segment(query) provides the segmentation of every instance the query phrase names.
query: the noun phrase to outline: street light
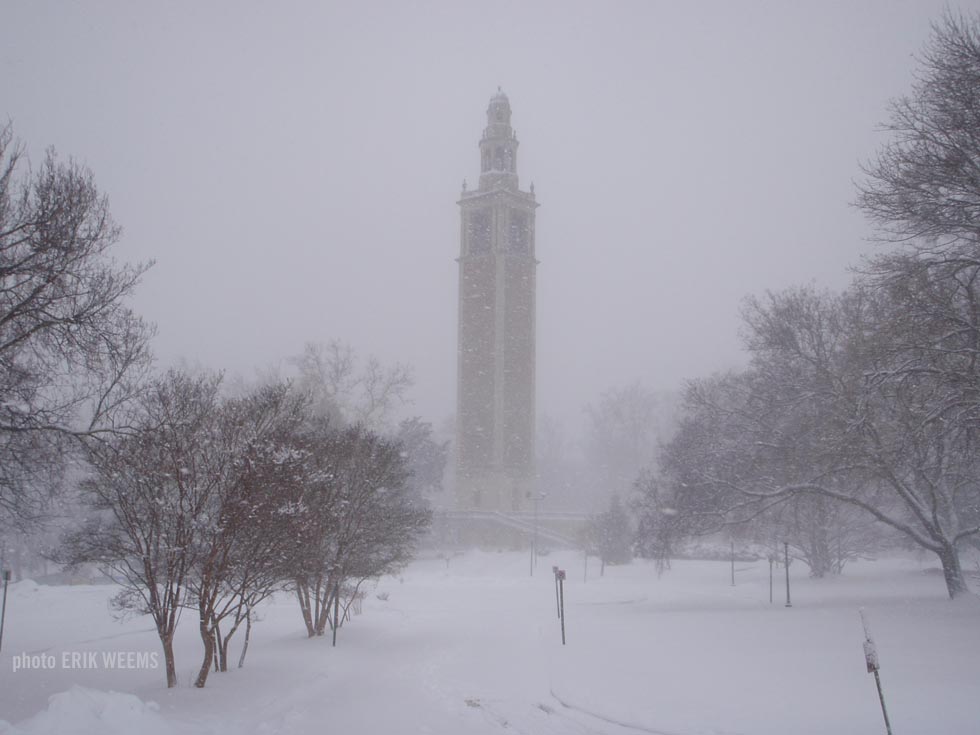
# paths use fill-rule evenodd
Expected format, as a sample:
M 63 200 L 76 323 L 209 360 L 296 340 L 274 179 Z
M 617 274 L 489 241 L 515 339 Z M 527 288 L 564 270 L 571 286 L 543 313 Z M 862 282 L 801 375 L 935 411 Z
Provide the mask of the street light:
M 785 566 L 786 588 L 786 600 L 785 607 L 792 607 L 790 596 L 789 558 L 788 553 L 788 542 L 784 542 L 784 558 Z
M 559 585 L 559 566 L 552 566 L 555 581 L 556 603 L 557 616 L 559 620 L 562 618 L 561 607 Z

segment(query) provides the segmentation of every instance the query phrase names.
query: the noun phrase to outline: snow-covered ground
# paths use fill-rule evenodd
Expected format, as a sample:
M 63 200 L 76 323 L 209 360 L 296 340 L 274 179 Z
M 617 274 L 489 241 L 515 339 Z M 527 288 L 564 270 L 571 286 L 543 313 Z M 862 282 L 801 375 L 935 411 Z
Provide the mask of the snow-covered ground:
M 548 733 L 623 735 L 634 733 L 775 735 L 885 732 L 873 679 L 865 670 L 859 607 L 866 607 L 878 646 L 883 687 L 896 734 L 980 733 L 980 601 L 973 597 L 951 603 L 932 561 L 884 560 L 850 565 L 841 579 L 810 580 L 802 564 L 791 567 L 793 608 L 785 608 L 782 578 L 777 576 L 776 601 L 770 606 L 767 563 L 739 563 L 734 588 L 725 562 L 678 562 L 662 577 L 645 561 L 608 569 L 600 580 L 594 559 L 584 582 L 582 558 L 569 552 L 543 557 L 531 578 L 526 554 L 471 552 L 450 560 L 418 559 L 399 578 L 385 578 L 367 595 L 363 613 L 342 628 L 336 650 L 328 639 L 307 640 L 294 600 L 285 595 L 264 606 L 244 669 L 212 675 L 204 691 L 189 685 L 199 664 L 200 645 L 190 611 L 178 631 L 177 658 L 181 687 L 167 691 L 162 668 L 151 668 L 159 646 L 148 618 L 114 621 L 107 605 L 113 587 L 45 587 L 24 581 L 10 587 L 0 673 L 0 733 L 138 733 L 257 733 L 431 734 Z M 566 567 L 567 646 L 561 646 L 551 565 Z M 13 670 L 16 657 L 26 654 L 54 667 Z

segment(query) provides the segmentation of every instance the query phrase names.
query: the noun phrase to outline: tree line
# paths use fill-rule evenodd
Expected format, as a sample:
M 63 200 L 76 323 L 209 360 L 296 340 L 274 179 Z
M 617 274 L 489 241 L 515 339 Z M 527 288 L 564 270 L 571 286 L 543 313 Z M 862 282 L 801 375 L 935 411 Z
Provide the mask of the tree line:
M 139 402 L 132 431 L 86 445 L 88 471 L 81 484 L 85 520 L 63 543 L 63 560 L 70 564 L 97 563 L 122 587 L 113 602 L 118 609 L 151 615 L 163 648 L 168 687 L 177 684 L 172 640 L 183 610 L 194 611 L 204 653 L 194 685 L 203 687 L 211 670 L 227 671 L 230 640 L 244 623 L 247 633 L 240 662 L 244 659 L 256 605 L 279 590 L 294 590 L 308 635 L 312 638 L 338 626 L 364 581 L 391 572 L 409 560 L 415 543 L 428 527 L 431 513 L 419 487 L 411 482 L 410 458 L 398 436 L 387 437 L 360 424 L 338 425 L 317 411 L 310 395 L 287 382 L 267 383 L 236 397 L 222 397 L 219 375 L 170 371 L 152 382 Z M 402 432 L 419 428 L 415 420 L 402 423 Z
M 645 552 L 667 558 L 681 539 L 729 527 L 758 543 L 790 542 L 818 576 L 835 570 L 876 543 L 881 528 L 938 557 L 951 598 L 968 590 L 959 555 L 965 544 L 976 544 L 980 530 L 980 228 L 980 16 L 958 16 L 948 12 L 933 27 L 911 95 L 892 102 L 887 130 L 892 137 L 867 166 L 856 203 L 876 224 L 880 239 L 889 246 L 858 267 L 850 285 L 839 293 L 802 286 L 747 299 L 741 312 L 749 363 L 745 369 L 690 382 L 684 395 L 682 417 L 675 437 L 663 446 L 659 472 L 640 478 L 640 546 Z
M 362 594 L 361 585 L 406 563 L 430 519 L 425 493 L 440 487 L 448 445 L 434 441 L 430 424 L 414 418 L 392 427 L 390 418 L 412 383 L 411 370 L 401 365 L 386 367 L 372 357 L 362 363 L 347 344 L 311 344 L 293 361 L 294 379 L 270 375 L 253 386 L 227 386 L 220 373 L 180 370 L 154 372 L 150 347 L 154 330 L 126 305 L 144 272 L 153 264 L 119 265 L 111 255 L 120 233 L 89 169 L 48 152 L 40 166 L 31 170 L 9 124 L 0 130 L 0 535 L 36 533 L 55 517 L 71 519 L 52 558 L 69 566 L 96 565 L 121 586 L 113 602 L 119 611 L 151 615 L 162 646 L 168 687 L 178 682 L 172 642 L 183 612 L 191 611 L 202 642 L 202 661 L 194 683 L 203 688 L 211 670 L 228 670 L 230 641 L 244 627 L 240 665 L 244 660 L 258 603 L 280 590 L 294 592 L 307 634 L 313 638 L 337 627 Z

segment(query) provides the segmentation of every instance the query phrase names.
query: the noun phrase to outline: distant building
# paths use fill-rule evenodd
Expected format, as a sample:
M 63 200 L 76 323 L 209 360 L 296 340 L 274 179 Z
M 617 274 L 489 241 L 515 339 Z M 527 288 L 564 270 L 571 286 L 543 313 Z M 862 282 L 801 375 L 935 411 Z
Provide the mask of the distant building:
M 479 143 L 481 166 L 479 187 L 468 191 L 465 182 L 460 200 L 461 224 L 459 267 L 456 508 L 463 510 L 513 511 L 530 509 L 535 488 L 535 304 L 536 292 L 535 217 L 536 204 L 533 183 L 529 192 L 520 191 L 517 172 L 518 141 L 511 125 L 511 108 L 508 98 L 498 89 L 487 109 L 487 126 Z

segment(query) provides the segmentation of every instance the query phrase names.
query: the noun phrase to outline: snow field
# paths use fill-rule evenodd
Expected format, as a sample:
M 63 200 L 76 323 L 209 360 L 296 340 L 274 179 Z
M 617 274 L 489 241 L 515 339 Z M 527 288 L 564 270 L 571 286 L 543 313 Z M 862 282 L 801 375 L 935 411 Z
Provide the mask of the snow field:
M 307 641 L 294 599 L 284 594 L 263 607 L 244 669 L 211 675 L 204 691 L 190 686 L 202 653 L 190 610 L 179 627 L 176 651 L 181 687 L 167 691 L 162 668 L 65 668 L 61 656 L 81 653 L 159 652 L 159 643 L 147 617 L 115 622 L 107 606 L 113 587 L 45 587 L 26 582 L 11 585 L 0 670 L 0 735 L 79 733 L 257 733 L 437 734 L 525 733 L 718 735 L 730 733 L 766 735 L 885 732 L 872 677 L 865 672 L 859 607 L 866 607 L 879 651 L 882 681 L 895 733 L 980 733 L 980 602 L 975 597 L 950 603 L 932 562 L 901 559 L 853 564 L 840 579 L 809 580 L 802 564 L 791 566 L 793 608 L 786 608 L 783 577 L 776 575 L 775 604 L 768 604 L 768 563 L 737 563 L 736 587 L 731 587 L 728 563 L 679 561 L 661 578 L 646 561 L 608 569 L 600 580 L 594 558 L 584 583 L 582 556 L 569 552 L 542 557 L 532 578 L 527 554 L 472 552 L 450 559 L 424 558 L 369 589 L 362 613 L 341 629 L 336 650 L 328 638 Z M 561 646 L 551 565 L 564 567 L 568 646 Z M 54 668 L 12 670 L 15 655 L 54 656 Z

